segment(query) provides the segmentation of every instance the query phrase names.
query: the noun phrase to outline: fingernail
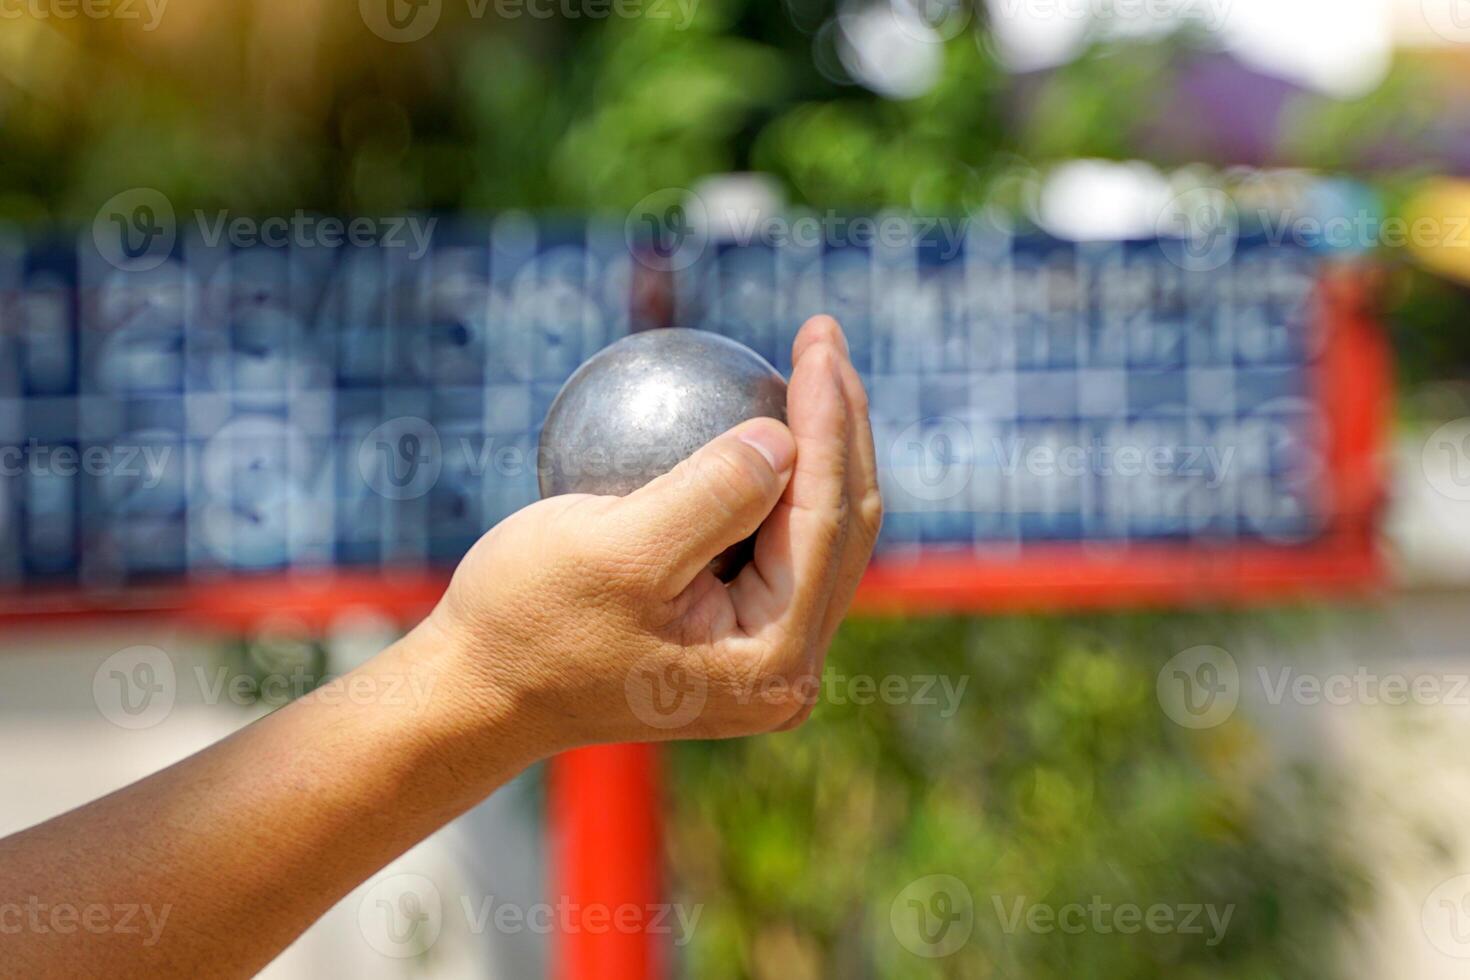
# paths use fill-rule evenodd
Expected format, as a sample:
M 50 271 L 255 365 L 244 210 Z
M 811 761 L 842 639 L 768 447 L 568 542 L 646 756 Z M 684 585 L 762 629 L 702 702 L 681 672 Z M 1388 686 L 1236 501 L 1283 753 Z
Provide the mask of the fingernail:
M 738 432 L 738 439 L 754 448 L 763 455 L 776 473 L 784 473 L 794 464 L 796 449 L 794 439 L 786 428 L 774 420 L 760 419 L 745 426 Z

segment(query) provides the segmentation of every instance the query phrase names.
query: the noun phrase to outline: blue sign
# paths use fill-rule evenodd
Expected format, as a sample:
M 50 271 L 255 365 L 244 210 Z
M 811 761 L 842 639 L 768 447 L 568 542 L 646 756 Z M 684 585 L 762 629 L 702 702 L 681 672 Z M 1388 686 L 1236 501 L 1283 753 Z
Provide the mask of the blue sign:
M 678 252 L 632 249 L 622 228 L 508 218 L 472 225 L 433 224 L 423 240 L 242 242 L 207 232 L 162 238 L 123 224 L 113 240 L 0 237 L 0 586 L 57 583 L 103 588 L 160 577 L 339 566 L 451 565 L 486 528 L 535 499 L 537 429 L 562 381 L 590 354 L 640 325 L 634 313 L 662 290 L 674 323 L 719 331 L 752 346 L 786 373 L 795 329 L 819 311 L 840 317 L 870 391 L 888 515 L 882 549 L 938 548 L 1003 554 L 1048 541 L 1307 541 L 1322 528 L 1322 428 L 1308 379 L 1323 340 L 1311 306 L 1319 259 L 1311 250 L 1244 241 L 1204 265 L 1180 260 L 1177 241 L 1070 243 L 904 219 L 897 233 L 841 242 L 793 234 L 759 243 L 709 240 Z

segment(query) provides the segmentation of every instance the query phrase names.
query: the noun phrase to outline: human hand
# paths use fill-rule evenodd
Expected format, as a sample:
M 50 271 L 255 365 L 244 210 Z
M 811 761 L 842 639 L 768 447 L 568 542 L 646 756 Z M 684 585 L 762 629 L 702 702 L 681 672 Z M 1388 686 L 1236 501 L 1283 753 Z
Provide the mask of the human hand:
M 874 546 L 883 515 L 867 401 L 837 321 L 823 315 L 807 322 L 796 337 L 788 399 L 789 428 L 774 419 L 754 419 L 715 439 L 674 470 L 624 498 L 566 494 L 527 507 L 486 534 L 462 561 L 443 600 L 426 623 L 454 651 L 456 676 L 485 714 L 509 714 L 541 755 L 596 742 L 730 737 L 795 727 L 813 710 L 827 648 L 850 604 Z M 726 587 L 706 567 L 716 555 L 758 531 L 753 561 Z

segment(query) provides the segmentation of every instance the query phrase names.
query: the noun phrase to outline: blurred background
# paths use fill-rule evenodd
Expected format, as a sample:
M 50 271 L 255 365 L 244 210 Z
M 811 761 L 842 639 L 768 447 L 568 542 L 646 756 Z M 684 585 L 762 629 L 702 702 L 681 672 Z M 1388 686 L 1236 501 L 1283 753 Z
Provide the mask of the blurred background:
M 837 640 L 815 718 L 793 735 L 670 747 L 662 754 L 666 971 L 690 977 L 1452 977 L 1470 960 L 1470 657 L 1470 335 L 1461 336 L 1470 307 L 1470 9 L 1458 0 L 788 0 L 363 0 L 357 5 L 303 0 L 34 0 L 0 6 L 0 446 L 24 449 L 0 496 L 0 741 L 0 833 L 21 829 L 183 757 L 378 650 L 407 624 L 372 586 L 317 597 L 232 599 L 233 573 L 350 566 L 373 574 L 438 569 L 533 492 L 533 471 L 455 465 L 459 434 L 529 452 L 543 407 L 575 363 L 629 329 L 688 322 L 739 336 L 777 363 L 805 313 L 840 312 L 874 393 L 889 505 L 882 580 Z M 315 926 L 266 975 L 541 976 L 552 970 L 556 930 L 496 925 L 493 910 L 553 905 L 539 769 L 413 852 Z M 1090 445 L 1083 423 L 1167 419 L 1153 435 L 1102 436 L 1103 449 L 1168 447 L 1167 486 L 1124 482 L 1123 504 L 1096 501 L 1050 469 L 939 492 L 955 464 L 972 476 L 985 450 L 999 384 L 1009 384 L 1007 446 L 1046 420 L 1038 446 Z M 156 471 L 68 484 L 36 446 L 110 446 L 179 447 Z M 405 942 L 360 913 L 395 876 L 429 880 L 443 903 L 432 935 Z M 360 456 L 368 432 L 389 424 L 388 454 L 442 438 L 444 485 L 416 490 Z M 888 214 L 927 229 L 841 275 L 853 216 Z M 318 222 L 280 258 L 250 259 L 272 215 Z M 214 589 L 190 618 L 146 613 L 184 573 Z M 305 459 L 324 461 L 329 514 L 273 477 Z M 167 673 L 167 707 L 113 698 L 113 673 L 150 685 Z M 368 218 L 369 243 L 322 243 L 325 215 Z M 1180 452 L 1239 451 L 1240 472 L 1184 472 Z M 416 230 L 435 235 L 435 250 L 379 247 Z M 816 220 L 816 242 L 790 241 L 798 216 Z M 922 271 L 965 270 L 930 294 Z M 449 248 L 485 249 L 464 276 Z

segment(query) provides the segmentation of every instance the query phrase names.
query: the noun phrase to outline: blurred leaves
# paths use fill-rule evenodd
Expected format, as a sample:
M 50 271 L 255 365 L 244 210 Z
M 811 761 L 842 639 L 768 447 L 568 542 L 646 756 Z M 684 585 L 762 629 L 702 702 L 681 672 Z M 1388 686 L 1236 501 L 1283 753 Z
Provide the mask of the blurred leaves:
M 1268 746 L 1239 717 L 1213 731 L 1189 732 L 1169 723 L 1153 698 L 1156 672 L 1174 650 L 1241 630 L 1239 620 L 1202 615 L 1044 619 L 856 621 L 845 627 L 829 663 L 823 702 L 809 724 L 796 732 L 737 742 L 680 745 L 672 749 L 670 845 L 680 901 L 705 904 L 707 917 L 687 953 L 691 976 L 1078 977 L 1306 977 L 1334 975 L 1324 950 L 1331 929 L 1361 898 L 1358 872 L 1333 833 L 1331 788 L 1271 756 Z M 1087 903 L 1096 896 L 1109 903 L 1234 906 L 1232 921 L 1218 946 L 1188 933 L 1010 932 L 1001 911 L 1015 905 Z M 958 954 L 925 960 L 902 948 L 889 925 L 890 904 L 907 883 L 928 874 L 953 874 L 974 896 L 975 933 Z M 911 678 L 948 678 L 951 690 L 968 677 L 954 717 L 945 717 L 945 697 L 861 705 L 841 696 L 854 677 Z M 799 975 L 782 972 L 786 954 L 802 966 Z

